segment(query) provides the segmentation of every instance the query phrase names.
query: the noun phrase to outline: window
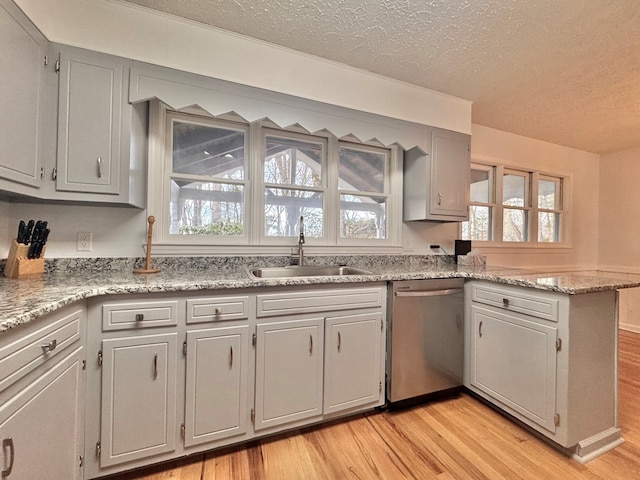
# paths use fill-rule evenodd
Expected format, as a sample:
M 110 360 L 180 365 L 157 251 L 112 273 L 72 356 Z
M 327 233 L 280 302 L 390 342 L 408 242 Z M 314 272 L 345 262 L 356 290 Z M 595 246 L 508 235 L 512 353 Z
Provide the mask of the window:
M 494 167 L 482 165 L 472 165 L 470 175 L 470 192 L 469 221 L 462 223 L 463 238 L 478 241 L 489 241 L 493 239 L 492 221 L 495 204 L 495 196 Z
M 149 192 L 149 210 L 156 213 L 156 244 L 166 253 L 250 251 L 252 245 L 261 245 L 259 252 L 290 252 L 299 235 L 302 216 L 307 246 L 333 252 L 331 246 L 340 245 L 392 251 L 402 248 L 401 238 L 402 198 L 401 148 L 359 143 L 354 137 L 337 138 L 325 130 L 312 135 L 301 128 L 281 129 L 268 120 L 247 123 L 233 113 L 214 117 L 195 107 L 174 112 L 159 102 L 152 102 L 149 149 L 149 185 L 164 185 Z
M 264 192 L 264 235 L 268 237 L 280 237 L 295 236 L 299 235 L 300 217 L 304 217 L 304 231 L 307 238 L 322 238 L 324 233 L 324 224 L 326 177 L 325 171 L 327 143 L 325 139 L 304 135 L 289 134 L 265 129 L 263 146 L 264 156 L 263 168 Z
M 167 115 L 167 136 L 170 140 L 169 162 L 169 235 L 188 235 L 228 237 L 241 237 L 245 235 L 245 186 L 246 174 L 245 157 L 247 137 L 247 128 L 227 122 L 222 122 L 175 113 Z
M 389 194 L 389 151 L 346 144 L 341 144 L 339 148 L 339 168 L 340 220 L 339 230 L 341 239 L 387 239 L 387 206 Z
M 565 188 L 566 182 L 565 177 L 489 164 L 472 163 L 470 175 L 470 209 L 469 220 L 461 225 L 462 238 L 466 240 L 492 242 L 500 245 L 529 244 L 554 244 L 566 242 L 563 220 L 566 214 L 563 199 L 566 194 Z M 496 203 L 496 196 L 501 196 L 500 204 Z

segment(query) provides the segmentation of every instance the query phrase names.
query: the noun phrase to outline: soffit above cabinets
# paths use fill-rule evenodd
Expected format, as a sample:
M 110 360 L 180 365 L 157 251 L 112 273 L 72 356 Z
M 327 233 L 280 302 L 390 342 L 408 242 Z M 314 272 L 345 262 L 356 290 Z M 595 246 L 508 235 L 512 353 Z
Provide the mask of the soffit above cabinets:
M 640 3 L 636 0 L 563 0 L 462 1 L 432 0 L 421 2 L 410 0 L 262 0 L 236 0 L 229 2 L 206 0 L 121 0 L 248 36 L 473 101 L 473 123 L 592 152 L 603 153 L 640 146 L 640 110 Z

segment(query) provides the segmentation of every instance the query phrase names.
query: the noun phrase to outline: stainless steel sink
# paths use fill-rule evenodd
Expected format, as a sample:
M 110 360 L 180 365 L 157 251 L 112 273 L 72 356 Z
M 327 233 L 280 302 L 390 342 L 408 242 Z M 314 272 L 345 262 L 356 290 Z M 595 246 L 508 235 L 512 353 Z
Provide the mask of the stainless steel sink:
M 359 275 L 369 275 L 374 274 L 370 271 L 354 267 L 334 265 L 311 265 L 307 266 L 291 266 L 279 267 L 249 268 L 247 269 L 249 276 L 255 278 L 289 278 L 315 276 L 336 276 Z

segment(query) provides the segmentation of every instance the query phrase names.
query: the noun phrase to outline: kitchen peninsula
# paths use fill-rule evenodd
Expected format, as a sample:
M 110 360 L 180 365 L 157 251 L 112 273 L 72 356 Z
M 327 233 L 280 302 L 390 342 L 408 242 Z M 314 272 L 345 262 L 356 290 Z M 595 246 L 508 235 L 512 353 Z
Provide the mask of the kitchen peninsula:
M 384 405 L 384 361 L 386 314 L 386 281 L 440 278 L 465 278 L 465 386 L 476 395 L 526 425 L 579 461 L 587 461 L 622 442 L 617 424 L 617 344 L 616 289 L 640 286 L 640 278 L 603 271 L 545 272 L 496 267 L 455 265 L 449 256 L 309 257 L 309 264 L 346 264 L 373 272 L 369 275 L 260 279 L 250 278 L 246 268 L 282 265 L 285 257 L 158 258 L 154 263 L 162 272 L 151 275 L 133 275 L 134 259 L 58 259 L 48 261 L 47 272 L 39 278 L 16 280 L 0 278 L 0 370 L 2 434 L 27 421 L 47 422 L 52 411 L 37 406 L 51 394 L 56 394 L 58 424 L 71 441 L 59 445 L 52 456 L 29 457 L 23 442 L 15 451 L 16 471 L 26 456 L 38 465 L 48 458 L 74 479 L 93 478 L 359 412 Z M 517 369 L 524 385 L 503 384 L 492 373 Z M 346 365 L 332 350 L 333 341 L 350 359 Z M 227 398 L 222 406 L 211 394 L 223 388 Z M 199 388 L 201 377 L 215 380 L 213 388 Z M 281 371 L 292 368 L 296 389 Z M 349 352 L 350 339 L 358 339 L 357 350 Z M 27 420 L 19 416 L 23 407 L 32 413 Z M 219 361 L 228 367 L 215 370 L 210 365 Z M 301 340 L 304 348 L 299 352 L 291 346 Z M 145 423 L 141 412 L 150 413 L 151 423 Z M 542 392 L 539 398 L 530 394 L 531 387 Z M 523 363 L 520 351 L 534 359 Z M 145 357 L 151 355 L 149 374 Z M 358 387 L 348 392 L 344 385 Z

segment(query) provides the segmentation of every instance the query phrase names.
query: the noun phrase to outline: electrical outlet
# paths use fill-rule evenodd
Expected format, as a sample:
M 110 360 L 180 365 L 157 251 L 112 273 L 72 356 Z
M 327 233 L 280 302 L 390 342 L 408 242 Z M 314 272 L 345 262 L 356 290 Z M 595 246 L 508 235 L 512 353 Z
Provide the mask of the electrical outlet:
M 77 251 L 92 251 L 92 232 L 77 232 Z

